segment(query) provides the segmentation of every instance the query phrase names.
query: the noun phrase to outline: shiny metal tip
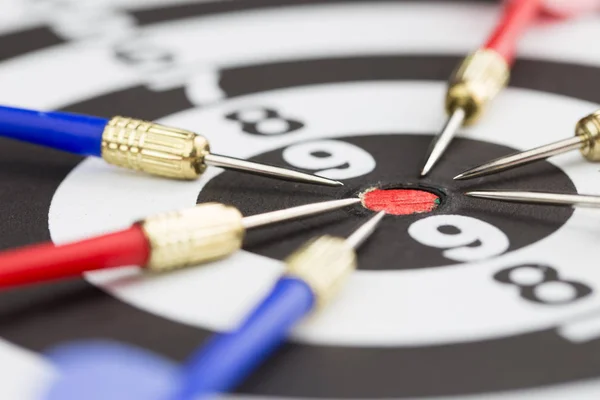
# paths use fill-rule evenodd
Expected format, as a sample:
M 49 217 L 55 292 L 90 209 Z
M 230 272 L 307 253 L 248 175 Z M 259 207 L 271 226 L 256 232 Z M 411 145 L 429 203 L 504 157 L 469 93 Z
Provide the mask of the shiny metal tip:
M 231 157 L 214 154 L 206 154 L 203 161 L 208 165 L 239 171 L 255 175 L 269 177 L 282 180 L 328 186 L 344 186 L 342 182 L 298 171 L 244 160 Z
M 373 233 L 382 219 L 386 215 L 385 211 L 380 211 L 374 216 L 356 230 L 346 239 L 346 243 L 353 248 L 356 249 L 366 241 Z
M 465 180 L 489 175 L 526 165 L 539 160 L 580 148 L 586 144 L 585 139 L 576 135 L 575 137 L 566 139 L 535 148 L 530 150 L 514 153 L 510 155 L 496 159 L 468 170 L 454 177 L 455 180 Z
M 573 194 L 565 194 L 538 192 L 516 191 L 488 190 L 490 191 L 472 191 L 465 193 L 465 195 L 476 198 L 522 203 L 549 205 L 600 208 L 600 196 L 596 196 Z
M 249 229 L 284 221 L 300 218 L 327 212 L 355 204 L 360 203 L 361 200 L 357 198 L 349 198 L 351 199 L 334 200 L 315 203 L 284 209 L 246 217 L 244 217 L 242 221 L 243 225 L 246 229 Z
M 485 175 L 485 173 L 479 175 L 475 168 L 474 169 L 468 170 L 460 174 L 456 175 L 453 179 L 454 180 L 466 180 L 474 178 Z
M 440 159 L 454 137 L 457 131 L 464 122 L 466 114 L 463 108 L 457 108 L 449 118 L 440 134 L 433 139 L 429 148 L 426 162 L 420 174 L 421 177 L 426 176 L 437 163 Z

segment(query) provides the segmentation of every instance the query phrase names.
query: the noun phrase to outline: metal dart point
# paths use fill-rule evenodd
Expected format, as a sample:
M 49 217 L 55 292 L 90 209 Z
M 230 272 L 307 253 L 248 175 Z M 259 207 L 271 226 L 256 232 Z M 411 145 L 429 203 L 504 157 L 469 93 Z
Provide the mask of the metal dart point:
M 294 219 L 322 213 L 362 202 L 359 198 L 348 199 L 334 200 L 315 203 L 264 213 L 243 218 L 242 223 L 245 229 L 249 229 Z
M 466 114 L 463 108 L 457 108 L 447 121 L 441 133 L 436 136 L 432 142 L 429 148 L 426 162 L 421 172 L 421 177 L 425 177 L 437 163 L 447 148 L 454 137 L 459 127 L 461 127 L 465 119 Z
M 582 118 L 576 126 L 575 137 L 562 140 L 529 150 L 505 156 L 468 170 L 454 177 L 455 180 L 465 180 L 494 174 L 503 171 L 515 168 L 570 151 L 579 149 L 585 158 L 589 161 L 600 161 L 600 111 Z
M 352 233 L 346 240 L 346 244 L 347 244 L 354 249 L 357 249 L 373 234 L 380 222 L 386 215 L 385 211 L 380 211 L 374 216 Z
M 492 190 L 488 191 L 473 191 L 465 193 L 465 195 L 476 198 L 495 200 L 510 202 L 550 205 L 596 208 L 600 208 L 600 196 L 593 196 L 589 195 L 548 193 L 541 192 L 511 191 Z
M 212 154 L 206 154 L 204 157 L 204 164 L 239 171 L 260 176 L 267 176 L 283 180 L 327 186 L 343 186 L 342 182 L 326 178 L 289 169 L 263 164 L 248 161 L 227 156 Z

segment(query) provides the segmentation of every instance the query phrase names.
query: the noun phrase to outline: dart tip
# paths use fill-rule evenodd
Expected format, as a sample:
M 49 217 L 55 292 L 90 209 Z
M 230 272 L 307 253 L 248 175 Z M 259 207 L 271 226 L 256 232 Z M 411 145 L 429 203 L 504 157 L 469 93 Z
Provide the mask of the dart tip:
M 472 177 L 468 173 L 464 172 L 457 175 L 452 179 L 455 180 L 466 180 Z
M 464 122 L 466 115 L 465 109 L 457 108 L 450 116 L 441 132 L 433 139 L 428 152 L 427 160 L 421 172 L 420 177 L 425 177 L 441 158 L 455 135 L 458 129 Z
M 463 193 L 467 196 L 472 197 L 485 198 L 489 193 L 490 192 L 480 191 L 470 191 Z
M 317 175 L 313 175 L 301 173 L 289 177 L 300 182 L 325 186 L 336 187 L 340 187 L 345 184 L 339 181 L 326 178 Z
M 496 172 L 500 172 L 496 166 L 497 161 L 493 161 L 493 162 L 476 167 L 465 171 L 457 175 L 452 179 L 457 180 L 467 180 L 471 179 L 485 176 L 493 174 Z
M 303 205 L 256 215 L 244 217 L 242 222 L 245 229 L 255 228 L 276 223 L 323 213 L 360 203 L 362 199 L 356 198 L 346 198 L 348 199 L 333 200 Z
M 363 224 L 356 230 L 346 239 L 346 243 L 351 247 L 355 249 L 359 247 L 373 234 L 380 222 L 386 215 L 386 211 L 380 211 L 374 216 L 370 218 L 367 222 Z
M 340 181 L 332 180 L 327 180 L 329 181 L 328 185 L 331 186 L 337 187 L 344 186 L 344 183 Z
M 513 192 L 498 190 L 486 190 L 482 191 L 470 191 L 465 193 L 466 196 L 476 198 L 482 199 L 499 200 L 514 200 L 518 199 L 519 195 L 522 195 L 522 192 Z

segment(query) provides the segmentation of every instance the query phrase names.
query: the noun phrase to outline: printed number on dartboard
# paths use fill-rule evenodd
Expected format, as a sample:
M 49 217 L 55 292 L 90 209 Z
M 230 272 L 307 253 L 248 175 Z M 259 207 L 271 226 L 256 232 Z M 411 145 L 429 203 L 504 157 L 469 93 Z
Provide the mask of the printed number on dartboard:
M 280 135 L 296 131 L 304 127 L 303 123 L 295 119 L 285 117 L 278 111 L 272 108 L 260 107 L 232 112 L 225 116 L 226 119 L 240 123 L 242 131 L 248 133 L 256 135 Z
M 582 283 L 562 278 L 557 270 L 549 266 L 534 264 L 525 264 L 501 270 L 492 277 L 498 282 L 516 287 L 519 291 L 520 296 L 524 299 L 533 302 L 546 305 L 558 305 L 571 304 L 588 296 L 592 293 L 592 289 L 588 286 Z
M 375 170 L 376 162 L 372 155 L 363 149 L 350 143 L 338 140 L 321 139 L 312 141 L 302 142 L 289 146 L 283 151 L 283 160 L 294 168 L 303 169 L 331 179 L 350 179 L 365 175 Z M 282 112 L 273 108 L 257 107 L 236 111 L 225 115 L 226 119 L 239 123 L 242 131 L 250 134 L 267 136 L 287 134 L 297 131 L 304 127 L 305 123 L 295 119 L 283 116 Z
M 457 215 L 439 215 L 425 218 L 414 223 L 409 228 L 409 233 L 412 238 L 427 246 L 444 249 L 443 254 L 448 260 L 467 262 L 479 261 L 503 254 L 509 247 L 509 239 L 500 229 L 488 223 L 475 218 Z M 558 271 L 550 266 L 535 264 L 524 264 L 501 270 L 493 276 L 494 280 L 503 284 L 514 286 L 518 291 L 520 297 L 527 301 L 545 305 L 562 305 L 571 304 L 587 297 L 593 292 L 592 288 L 582 283 L 562 278 Z

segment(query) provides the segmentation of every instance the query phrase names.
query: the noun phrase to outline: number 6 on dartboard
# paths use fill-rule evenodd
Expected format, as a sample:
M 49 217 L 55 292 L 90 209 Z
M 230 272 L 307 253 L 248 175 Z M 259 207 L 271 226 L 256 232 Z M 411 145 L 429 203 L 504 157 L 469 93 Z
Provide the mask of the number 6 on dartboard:
M 413 239 L 427 246 L 444 249 L 443 256 L 451 260 L 463 262 L 478 261 L 502 254 L 509 248 L 509 239 L 500 229 L 488 223 L 475 218 L 457 215 L 435 215 L 415 222 L 409 227 L 408 232 Z

